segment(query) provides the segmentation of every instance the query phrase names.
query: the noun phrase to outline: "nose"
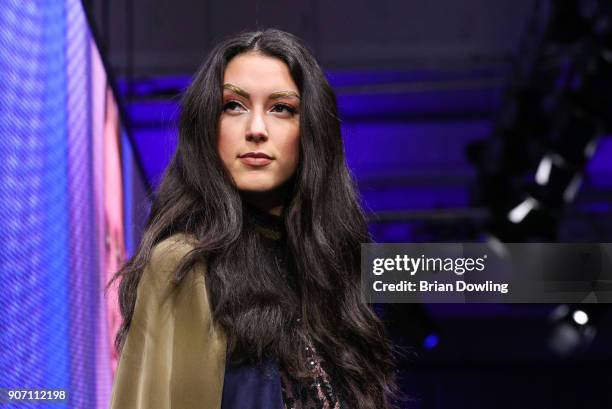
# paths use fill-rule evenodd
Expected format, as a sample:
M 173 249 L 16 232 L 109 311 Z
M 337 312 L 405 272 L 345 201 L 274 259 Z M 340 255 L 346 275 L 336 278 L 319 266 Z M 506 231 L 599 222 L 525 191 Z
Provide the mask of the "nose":
M 247 123 L 246 137 L 247 141 L 251 141 L 257 143 L 262 142 L 268 139 L 268 134 L 265 122 L 262 114 L 258 113 L 253 113 L 248 124 Z

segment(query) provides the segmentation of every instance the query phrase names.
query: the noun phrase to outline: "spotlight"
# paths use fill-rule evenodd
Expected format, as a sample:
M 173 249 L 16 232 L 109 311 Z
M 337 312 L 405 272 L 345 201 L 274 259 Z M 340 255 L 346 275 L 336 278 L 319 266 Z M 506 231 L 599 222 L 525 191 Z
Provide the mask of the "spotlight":
M 590 345 L 597 333 L 596 325 L 606 310 L 600 304 L 584 304 L 580 307 L 573 305 L 562 304 L 556 307 L 551 314 L 550 319 L 552 327 L 549 343 L 550 348 L 559 355 L 567 357 L 585 351 Z
M 494 206 L 491 206 L 491 221 L 488 227 L 488 234 L 495 237 L 500 241 L 506 243 L 531 241 L 535 240 L 554 241 L 557 234 L 557 229 L 558 219 L 560 214 L 557 209 L 552 208 L 528 192 L 523 193 L 516 193 L 511 197 L 507 197 L 504 203 L 498 203 Z
M 439 342 L 439 338 L 437 334 L 435 333 L 431 333 L 424 338 L 423 345 L 424 349 L 429 350 L 433 349 L 437 346 Z
M 508 213 L 508 220 L 515 224 L 521 223 L 530 212 L 535 209 L 539 207 L 539 202 L 532 197 L 528 197 L 515 207 Z
M 573 313 L 572 317 L 574 321 L 575 322 L 580 325 L 585 325 L 588 323 L 589 319 L 588 314 L 581 310 L 577 310 Z
M 541 160 L 536 172 L 535 179 L 537 184 L 543 186 L 547 184 L 549 180 L 553 161 L 553 157 L 550 155 L 546 155 Z
M 473 200 L 489 208 L 491 216 L 488 232 L 506 242 L 542 239 L 556 242 L 559 222 L 564 214 L 564 210 L 575 198 L 581 185 L 586 166 L 595 151 L 598 139 L 612 127 L 610 93 L 612 89 L 612 51 L 609 43 L 612 38 L 612 9 L 605 0 L 552 0 L 550 17 L 544 30 L 535 30 L 529 34 L 534 37 L 530 43 L 541 51 L 524 53 L 529 69 L 517 71 L 517 76 L 506 93 L 506 98 L 490 140 L 469 145 L 466 154 L 479 170 L 480 186 Z M 536 32 L 545 32 L 544 37 L 537 37 Z

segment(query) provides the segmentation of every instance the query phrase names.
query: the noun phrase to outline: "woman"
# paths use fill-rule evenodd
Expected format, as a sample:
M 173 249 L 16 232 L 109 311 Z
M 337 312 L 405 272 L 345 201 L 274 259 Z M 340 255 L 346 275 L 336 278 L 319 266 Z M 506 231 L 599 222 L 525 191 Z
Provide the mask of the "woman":
M 145 233 L 135 257 L 118 273 L 120 305 L 124 321 L 116 340 L 121 357 L 113 391 L 112 408 L 372 408 L 386 408 L 395 385 L 389 347 L 380 321 L 360 297 L 360 244 L 369 240 L 368 230 L 345 162 L 335 96 L 312 55 L 294 36 L 276 29 L 239 35 L 216 46 L 196 75 L 183 99 L 178 148 L 157 191 Z

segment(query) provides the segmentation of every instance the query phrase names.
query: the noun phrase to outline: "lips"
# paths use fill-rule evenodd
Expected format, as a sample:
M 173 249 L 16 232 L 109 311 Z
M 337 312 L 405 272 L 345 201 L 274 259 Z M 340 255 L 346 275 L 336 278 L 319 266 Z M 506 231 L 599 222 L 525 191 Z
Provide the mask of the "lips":
M 241 158 L 248 158 L 246 157 L 254 158 L 258 158 L 273 159 L 270 156 L 262 152 L 249 152 L 239 156 Z
M 271 163 L 273 158 L 270 156 L 262 152 L 249 152 L 238 156 L 241 162 L 249 166 L 256 167 L 260 167 L 265 166 Z

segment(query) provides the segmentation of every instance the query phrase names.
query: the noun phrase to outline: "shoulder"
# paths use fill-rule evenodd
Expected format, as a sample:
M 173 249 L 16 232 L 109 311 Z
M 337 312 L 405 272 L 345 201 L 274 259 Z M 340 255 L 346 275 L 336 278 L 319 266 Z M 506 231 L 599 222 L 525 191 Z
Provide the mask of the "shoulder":
M 153 293 L 165 300 L 178 290 L 188 287 L 192 287 L 195 281 L 200 285 L 205 286 L 205 281 L 204 279 L 206 266 L 201 263 L 196 264 L 177 284 L 173 281 L 174 274 L 177 270 L 181 262 L 196 246 L 195 238 L 184 234 L 176 234 L 161 241 L 154 246 L 148 261 L 143 271 L 138 288 L 138 292 L 144 296 L 144 293 Z
M 149 276 L 148 278 L 165 281 L 170 280 L 171 276 L 185 256 L 195 248 L 196 244 L 194 237 L 183 234 L 176 234 L 165 239 L 156 244 L 153 248 L 148 262 L 144 272 Z
M 133 315 L 115 379 L 111 408 L 198 408 L 220 408 L 226 353 L 226 340 L 224 330 L 214 322 L 205 285 L 203 266 L 199 263 L 190 270 L 188 275 L 176 285 L 171 281 L 172 274 L 180 262 L 195 246 L 195 242 L 184 235 L 177 235 L 168 238 L 155 245 L 139 283 Z
M 152 250 L 150 261 L 151 264 L 168 267 L 175 266 L 180 262 L 182 258 L 195 248 L 196 245 L 195 238 L 181 233 L 168 237 L 155 245 Z
M 211 309 L 206 281 L 206 266 L 200 262 L 196 263 L 178 282 L 174 280 L 174 275 L 184 257 L 196 247 L 195 239 L 182 233 L 167 238 L 155 245 L 148 262 L 145 267 L 138 285 L 137 293 L 136 308 L 146 312 L 146 316 L 153 316 L 164 321 L 172 322 L 176 318 L 184 319 L 198 317 L 198 320 L 204 319 L 207 327 L 212 319 Z

